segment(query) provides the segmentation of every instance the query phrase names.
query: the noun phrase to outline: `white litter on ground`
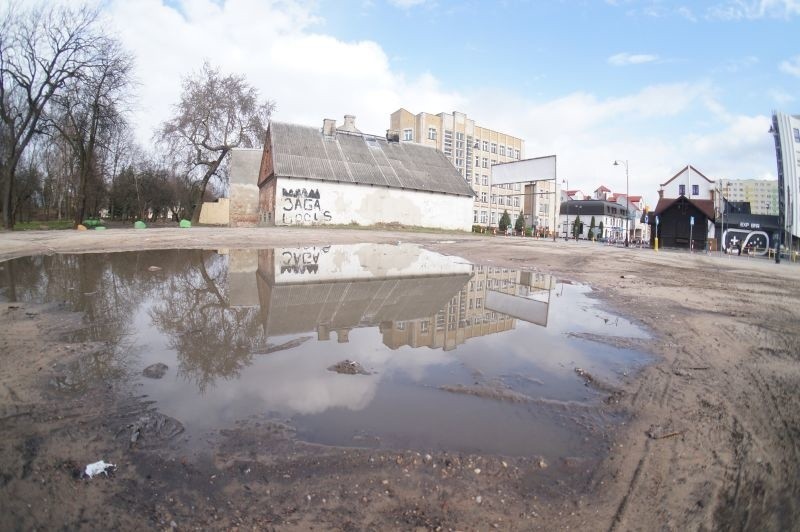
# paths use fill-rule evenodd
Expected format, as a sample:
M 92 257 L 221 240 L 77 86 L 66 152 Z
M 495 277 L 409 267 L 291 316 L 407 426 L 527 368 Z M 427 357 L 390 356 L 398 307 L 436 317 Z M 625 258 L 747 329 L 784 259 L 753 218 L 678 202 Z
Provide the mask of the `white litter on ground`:
M 106 463 L 103 460 L 87 465 L 85 469 L 85 475 L 90 478 L 91 478 L 95 475 L 102 473 L 107 475 L 109 469 L 112 469 L 116 467 L 116 464 Z

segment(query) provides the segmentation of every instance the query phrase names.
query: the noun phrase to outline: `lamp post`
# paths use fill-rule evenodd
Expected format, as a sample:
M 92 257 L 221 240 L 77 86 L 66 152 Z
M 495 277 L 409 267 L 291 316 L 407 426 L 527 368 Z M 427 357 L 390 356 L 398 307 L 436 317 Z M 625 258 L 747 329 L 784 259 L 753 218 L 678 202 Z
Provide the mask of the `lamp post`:
M 569 201 L 568 186 L 568 179 L 564 178 L 561 182 L 566 185 L 565 193 L 566 191 L 565 198 L 565 202 L 566 220 L 567 222 L 565 232 L 565 240 L 569 241 L 569 206 L 567 202 Z M 560 205 L 560 200 L 559 203 Z
M 630 234 L 629 227 L 630 214 L 629 210 L 630 206 L 629 191 L 629 171 L 628 160 L 615 160 L 613 163 L 614 166 L 624 165 L 626 174 L 626 230 L 625 247 L 628 247 Z

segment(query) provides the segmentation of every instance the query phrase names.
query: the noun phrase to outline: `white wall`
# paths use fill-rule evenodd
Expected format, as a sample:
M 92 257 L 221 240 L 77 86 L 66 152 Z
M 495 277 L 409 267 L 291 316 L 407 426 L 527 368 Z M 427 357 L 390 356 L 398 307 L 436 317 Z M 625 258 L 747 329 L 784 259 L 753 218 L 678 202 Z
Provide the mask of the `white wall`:
M 714 183 L 709 181 L 697 173 L 693 168 L 689 167 L 674 179 L 663 187 L 663 198 L 676 198 L 680 197 L 680 185 L 685 185 L 685 197 L 692 199 L 701 199 L 705 200 L 712 199 L 712 191 L 714 187 Z M 692 185 L 698 185 L 698 195 L 692 194 Z
M 278 178 L 276 190 L 276 211 L 273 215 L 276 225 L 358 224 L 365 225 L 394 222 L 406 225 L 470 231 L 472 226 L 472 210 L 473 202 L 471 197 L 405 190 L 375 186 L 325 182 L 300 179 Z M 289 195 L 284 197 L 284 189 Z

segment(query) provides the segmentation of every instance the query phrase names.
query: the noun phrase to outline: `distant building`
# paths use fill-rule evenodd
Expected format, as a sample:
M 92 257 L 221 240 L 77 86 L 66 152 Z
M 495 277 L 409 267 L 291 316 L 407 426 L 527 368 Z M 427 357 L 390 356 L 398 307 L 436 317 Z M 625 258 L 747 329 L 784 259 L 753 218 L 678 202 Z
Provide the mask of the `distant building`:
M 741 202 L 748 202 L 750 205 L 750 212 L 755 215 L 778 215 L 778 180 L 742 179 L 737 180 L 727 179 L 718 179 L 718 191 L 727 201 L 736 203 Z
M 495 164 L 521 160 L 524 155 L 524 141 L 517 137 L 478 125 L 462 112 L 432 114 L 423 112 L 416 115 L 402 108 L 391 114 L 389 134 L 397 137 L 401 143 L 415 143 L 429 146 L 441 151 L 458 171 L 464 181 L 471 187 L 475 194 L 472 220 L 475 224 L 496 226 L 504 210 L 508 211 L 513 224 L 523 208 L 523 192 L 521 184 L 497 185 L 492 184 L 491 167 Z
M 470 231 L 472 223 L 473 191 L 443 154 L 431 147 L 364 134 L 355 127 L 354 117 L 347 115 L 343 126 L 337 128 L 334 120 L 324 119 L 322 128 L 276 122 L 270 123 L 262 155 L 258 157 L 250 150 L 232 152 L 231 172 L 230 225 L 251 225 L 398 224 Z
M 798 192 L 800 188 L 800 115 L 790 115 L 774 111 L 772 119 L 772 125 L 770 131 L 774 137 L 776 152 L 778 176 L 778 209 L 779 223 L 783 230 L 784 234 L 783 243 L 788 244 L 792 243 L 788 236 L 790 234 L 793 240 L 800 238 L 800 196 Z
M 566 201 L 561 204 L 559 220 L 559 236 L 573 238 L 573 228 L 577 222 L 577 231 L 579 238 L 588 238 L 588 234 L 591 227 L 591 220 L 595 219 L 594 237 L 598 238 L 604 238 L 624 241 L 625 235 L 625 221 L 627 214 L 625 207 L 615 202 L 600 200 L 587 199 L 581 200 Z M 603 226 L 601 231 L 600 226 L 601 222 Z
M 648 213 L 648 222 L 651 226 L 651 238 L 659 238 L 659 246 L 664 247 L 690 248 L 697 250 L 704 250 L 712 244 L 709 240 L 715 237 L 714 223 L 716 218 L 714 182 L 691 165 L 689 164 L 660 186 L 658 203 L 652 213 Z

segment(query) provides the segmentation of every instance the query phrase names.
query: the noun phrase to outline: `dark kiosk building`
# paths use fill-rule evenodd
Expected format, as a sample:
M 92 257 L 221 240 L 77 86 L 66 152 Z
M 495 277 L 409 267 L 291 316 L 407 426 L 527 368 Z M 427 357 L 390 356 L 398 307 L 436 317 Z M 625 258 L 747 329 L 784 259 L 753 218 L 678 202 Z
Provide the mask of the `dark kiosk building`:
M 706 250 L 710 225 L 714 223 L 715 217 L 714 202 L 708 199 L 692 199 L 683 195 L 677 198 L 660 198 L 654 211 L 647 214 L 647 223 L 651 225 L 651 246 L 655 245 L 653 239 L 658 238 L 660 247 L 684 248 L 698 250 Z M 659 223 L 656 225 L 657 218 Z

